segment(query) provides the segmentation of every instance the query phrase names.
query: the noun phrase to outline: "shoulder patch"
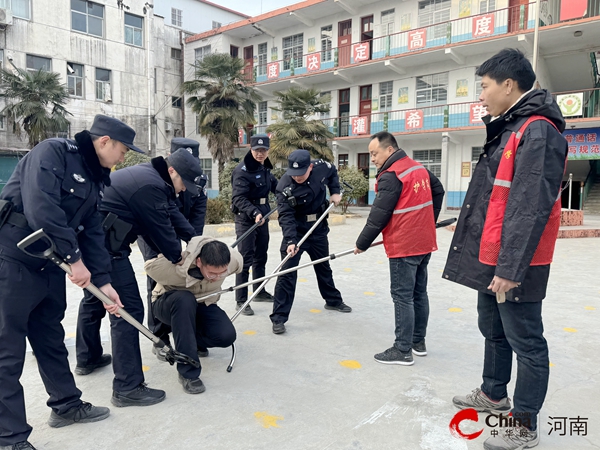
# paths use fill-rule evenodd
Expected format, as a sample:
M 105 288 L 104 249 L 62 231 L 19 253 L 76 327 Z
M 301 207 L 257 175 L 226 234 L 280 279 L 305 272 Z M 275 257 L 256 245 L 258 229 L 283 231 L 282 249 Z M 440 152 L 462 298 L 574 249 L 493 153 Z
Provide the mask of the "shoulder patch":
M 74 180 L 78 183 L 85 183 L 86 179 L 82 176 L 80 174 L 74 173 L 73 172 L 72 176 Z
M 247 171 L 245 164 L 244 166 L 242 166 L 241 170 L 243 171 Z

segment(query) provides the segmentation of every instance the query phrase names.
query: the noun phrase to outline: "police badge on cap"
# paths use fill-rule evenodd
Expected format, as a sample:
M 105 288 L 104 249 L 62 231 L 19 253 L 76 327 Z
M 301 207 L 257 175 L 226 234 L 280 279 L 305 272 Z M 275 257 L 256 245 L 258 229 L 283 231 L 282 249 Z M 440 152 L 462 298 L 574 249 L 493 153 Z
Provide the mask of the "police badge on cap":
M 268 149 L 270 148 L 269 136 L 265 134 L 258 134 L 251 137 L 251 149 L 254 150 L 261 148 Z
M 291 176 L 301 176 L 305 174 L 309 167 L 311 163 L 310 157 L 310 153 L 306 150 L 299 149 L 294 151 L 289 155 L 288 160 L 288 168 L 287 173 Z

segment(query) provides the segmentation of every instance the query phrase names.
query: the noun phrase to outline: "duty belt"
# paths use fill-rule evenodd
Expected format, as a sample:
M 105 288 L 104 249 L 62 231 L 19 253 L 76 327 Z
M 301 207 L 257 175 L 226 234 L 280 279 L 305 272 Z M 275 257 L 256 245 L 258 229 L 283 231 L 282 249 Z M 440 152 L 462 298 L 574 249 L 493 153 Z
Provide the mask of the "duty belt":
M 7 219 L 5 223 L 7 223 L 22 229 L 27 229 L 28 227 L 28 223 L 24 215 L 13 211 L 14 212 L 11 212 Z
M 298 221 L 305 222 L 314 222 L 322 215 L 318 213 L 314 213 L 316 214 L 302 215 L 295 215 L 295 219 Z
M 251 199 L 251 202 L 255 205 L 263 205 L 268 203 L 268 198 L 259 198 L 257 199 Z

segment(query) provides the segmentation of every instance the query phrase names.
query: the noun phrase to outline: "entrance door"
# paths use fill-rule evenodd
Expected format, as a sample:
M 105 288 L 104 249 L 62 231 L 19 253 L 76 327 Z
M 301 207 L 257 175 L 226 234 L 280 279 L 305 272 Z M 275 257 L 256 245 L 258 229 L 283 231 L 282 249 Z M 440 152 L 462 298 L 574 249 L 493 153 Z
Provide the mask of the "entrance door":
M 342 21 L 338 23 L 338 65 L 341 67 L 349 65 L 351 60 L 351 46 L 352 32 L 351 25 L 352 21 L 351 20 Z
M 359 153 L 357 156 L 357 165 L 358 169 L 362 171 L 366 179 L 368 180 L 369 174 L 369 165 L 370 157 L 369 153 Z M 357 204 L 359 206 L 366 206 L 368 203 L 368 199 L 367 195 L 366 195 L 358 199 Z
M 372 88 L 371 84 L 366 86 L 360 86 L 360 104 L 359 115 L 366 118 L 366 125 L 365 123 L 366 134 L 370 134 L 371 104 L 372 106 Z
M 527 28 L 529 0 L 509 0 L 509 13 L 508 28 L 509 32 L 513 32 L 525 29 Z
M 350 89 L 344 89 L 339 91 L 338 103 L 339 113 L 339 118 L 340 124 L 338 132 L 338 137 L 344 137 L 349 136 L 350 120 L 349 122 L 350 100 Z
M 361 42 L 369 42 L 369 61 L 372 56 L 372 50 L 373 42 L 372 44 L 373 36 L 373 15 L 372 15 L 361 18 L 361 39 L 360 37 Z
M 244 76 L 246 80 L 251 81 L 253 80 L 253 66 L 254 62 L 253 57 L 253 46 L 244 47 Z

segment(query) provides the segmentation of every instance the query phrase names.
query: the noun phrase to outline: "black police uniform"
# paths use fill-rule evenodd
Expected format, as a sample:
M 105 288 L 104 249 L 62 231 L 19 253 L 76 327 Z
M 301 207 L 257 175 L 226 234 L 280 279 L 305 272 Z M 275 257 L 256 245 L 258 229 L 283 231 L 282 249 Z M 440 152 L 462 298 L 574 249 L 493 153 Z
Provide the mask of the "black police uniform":
M 269 193 L 275 191 L 278 181 L 271 173 L 273 167 L 268 158 L 264 161 L 264 165 L 255 160 L 250 150 L 245 156 L 243 161 L 235 168 L 232 174 L 232 209 L 235 215 L 235 230 L 238 238 L 254 225 L 256 216 L 260 214 L 264 216 L 271 211 L 268 199 Z M 236 275 L 236 284 L 247 283 L 249 276 L 249 270 L 252 266 L 252 274 L 254 279 L 264 277 L 269 241 L 268 218 L 263 225 L 257 227 L 254 231 L 238 244 L 238 249 L 244 260 L 244 264 L 242 272 Z M 243 303 L 247 300 L 248 288 L 236 289 L 236 300 L 238 304 Z M 260 284 L 255 284 L 254 289 L 258 288 Z
M 277 186 L 277 196 L 279 221 L 283 234 L 283 238 L 280 251 L 282 260 L 286 257 L 288 246 L 299 242 L 314 223 L 328 207 L 329 203 L 326 197 L 327 186 L 331 195 L 340 194 L 340 188 L 337 170 L 334 165 L 322 160 L 311 161 L 313 168 L 307 180 L 301 184 L 296 183 L 287 173 L 282 177 Z M 275 289 L 273 312 L 270 316 L 272 323 L 285 323 L 288 319 L 294 299 L 297 279 L 296 271 L 278 277 Z M 325 218 L 310 235 L 300 248 L 297 254 L 286 262 L 282 270 L 296 267 L 299 263 L 302 253 L 307 251 L 312 261 L 329 255 L 329 248 L 327 236 L 330 230 Z M 335 287 L 329 262 L 324 262 L 313 266 L 317 279 L 319 290 L 327 305 L 334 307 L 343 304 L 341 293 Z M 289 187 L 297 204 L 294 208 L 288 200 L 289 196 L 284 195 L 283 190 Z
M 0 447 L 27 440 L 32 428 L 27 424 L 22 386 L 19 382 L 25 358 L 27 336 L 37 359 L 40 374 L 50 398 L 47 403 L 56 414 L 63 414 L 71 408 L 82 405 L 81 392 L 77 389 L 68 362 L 68 353 L 64 344 L 65 333 L 61 324 L 66 308 L 65 273 L 53 263 L 27 256 L 15 245 L 35 230 L 42 228 L 55 242 L 57 253 L 71 264 L 83 257 L 95 285 L 102 286 L 110 282 L 110 258 L 104 246 L 104 234 L 101 227 L 102 218 L 98 211 L 98 205 L 105 185 L 110 184 L 110 170 L 102 168 L 88 131 L 75 135 L 75 140 L 49 139 L 40 143 L 20 161 L 2 192 L 0 198 L 13 203 L 12 213 L 0 230 Z
M 175 192 L 164 157 L 157 157 L 146 163 L 118 170 L 111 174 L 111 187 L 106 189 L 100 208 L 103 214 L 112 213 L 131 226 L 119 247 L 111 246 L 109 237 L 115 230 L 108 230 L 106 243 L 112 258 L 112 284 L 125 308 L 137 321 L 142 322 L 144 317 L 144 309 L 134 271 L 129 260 L 130 246 L 140 235 L 155 252 L 164 254 L 169 261 L 175 263 L 181 260 L 181 237 L 188 242 L 196 232 L 179 211 L 175 201 Z M 113 390 L 122 393 L 134 390 L 144 381 L 140 351 L 138 331 L 121 318 L 111 315 L 111 334 L 114 377 Z M 99 331 L 105 310 L 96 298 L 87 294 L 80 305 L 78 320 L 76 345 L 78 365 L 84 366 L 98 360 L 102 353 Z

